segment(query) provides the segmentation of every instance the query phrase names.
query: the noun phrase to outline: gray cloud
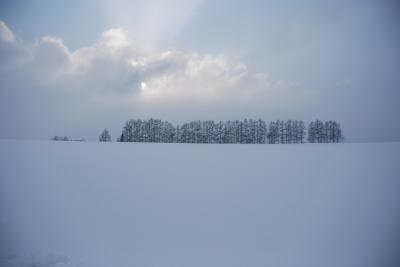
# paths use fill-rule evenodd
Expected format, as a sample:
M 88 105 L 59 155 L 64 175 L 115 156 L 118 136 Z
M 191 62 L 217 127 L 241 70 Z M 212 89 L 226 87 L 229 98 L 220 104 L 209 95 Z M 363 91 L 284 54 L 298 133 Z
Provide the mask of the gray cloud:
M 126 31 L 122 29 L 112 29 L 104 32 L 98 42 L 71 52 L 61 39 L 48 36 L 43 37 L 31 45 L 18 42 L 10 44 L 2 65 L 15 65 L 0 72 L 1 79 L 2 111 L 1 119 L 5 126 L 0 134 L 4 137 L 28 138 L 31 134 L 37 138 L 46 138 L 54 134 L 84 135 L 89 139 L 95 137 L 99 128 L 108 126 L 121 125 L 123 121 L 132 117 L 142 116 L 146 117 L 155 116 L 173 120 L 209 118 L 205 111 L 212 111 L 212 118 L 224 118 L 230 116 L 253 116 L 258 117 L 267 110 L 279 107 L 283 100 L 288 104 L 304 103 L 315 98 L 315 92 L 299 90 L 296 84 L 286 81 L 273 80 L 265 73 L 253 73 L 242 63 L 234 61 L 223 55 L 203 55 L 172 50 L 167 50 L 148 53 L 134 48 L 129 39 Z M 29 131 L 22 131 L 27 125 L 19 126 L 18 120 L 29 120 Z M 245 107 L 247 113 L 242 113 Z

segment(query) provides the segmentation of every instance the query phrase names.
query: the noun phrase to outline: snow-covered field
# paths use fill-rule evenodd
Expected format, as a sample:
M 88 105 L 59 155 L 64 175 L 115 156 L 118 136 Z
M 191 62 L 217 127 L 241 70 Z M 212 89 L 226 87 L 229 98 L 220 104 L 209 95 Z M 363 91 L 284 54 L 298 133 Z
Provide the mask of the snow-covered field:
M 220 267 L 244 266 L 299 267 L 355 267 L 396 266 L 400 241 L 400 143 L 362 144 L 246 145 L 208 145 L 160 144 L 0 141 L 0 266 L 27 266 L 48 267 L 59 266 L 108 267 L 148 266 L 161 267 L 167 266 Z

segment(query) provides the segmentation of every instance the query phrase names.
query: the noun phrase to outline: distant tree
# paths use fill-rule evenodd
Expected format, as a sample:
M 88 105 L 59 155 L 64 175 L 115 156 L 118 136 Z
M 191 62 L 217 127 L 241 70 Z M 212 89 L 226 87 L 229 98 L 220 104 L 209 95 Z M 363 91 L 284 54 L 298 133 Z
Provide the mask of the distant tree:
M 307 138 L 310 143 L 337 143 L 343 141 L 344 139 L 339 123 L 335 121 L 329 121 L 323 122 L 319 120 L 315 120 L 310 123 L 308 129 L 308 138 Z
M 316 120 L 315 123 L 315 131 L 318 144 L 319 143 L 323 143 L 325 139 L 324 138 L 324 123 L 322 121 L 318 120 Z
M 317 137 L 316 130 L 316 129 L 314 121 L 310 122 L 310 123 L 308 127 L 308 136 L 307 138 L 308 142 L 313 143 L 315 143 L 317 140 L 316 135 Z
M 65 136 L 55 136 L 50 140 L 57 141 L 69 141 L 69 138 Z
M 109 132 L 107 128 L 106 129 L 105 128 L 101 134 L 100 133 L 99 140 L 101 142 L 111 142 L 111 134 L 110 136 Z
M 257 134 L 256 140 L 257 138 L 256 143 L 260 144 L 264 144 L 266 143 L 267 131 L 267 127 L 265 121 L 259 119 L 257 123 L 257 127 L 256 136 Z
M 297 138 L 298 142 L 302 143 L 304 142 L 305 132 L 306 129 L 303 121 L 301 120 L 300 120 L 298 125 Z
M 119 142 L 124 142 L 124 136 L 122 132 L 121 135 L 119 138 L 118 137 L 116 141 Z
M 270 122 L 268 131 L 267 136 L 269 145 L 270 144 L 275 144 L 279 143 L 279 121 L 275 121 L 277 122 Z
M 332 121 L 331 124 L 332 124 L 331 129 L 332 132 L 331 137 L 331 142 L 338 143 L 343 141 L 344 139 L 344 137 L 341 128 L 340 123 L 336 122 L 337 121 Z
M 174 139 L 174 142 L 179 143 L 181 143 L 181 130 L 179 125 L 177 125 Z
M 280 141 L 278 141 L 282 144 L 284 144 L 286 140 L 286 130 L 284 121 L 279 121 L 279 129 L 278 127 L 279 131 L 279 137 Z

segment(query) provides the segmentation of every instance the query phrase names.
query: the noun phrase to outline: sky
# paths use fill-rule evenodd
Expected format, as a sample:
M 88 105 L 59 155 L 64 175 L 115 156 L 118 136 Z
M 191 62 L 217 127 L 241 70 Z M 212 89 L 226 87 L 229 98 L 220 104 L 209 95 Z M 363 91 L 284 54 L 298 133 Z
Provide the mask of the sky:
M 157 0 L 141 1 L 113 0 L 88 1 L 2 0 L 0 6 L 0 139 L 48 139 L 56 135 L 95 140 L 104 128 L 109 128 L 113 139 L 118 137 L 126 120 L 156 118 L 178 123 L 194 120 L 232 120 L 248 118 L 271 120 L 303 119 L 306 123 L 315 119 L 340 121 L 347 142 L 400 141 L 400 90 L 400 29 L 398 13 L 400 6 L 395 0 L 303 1 L 176 0 L 166 1 Z

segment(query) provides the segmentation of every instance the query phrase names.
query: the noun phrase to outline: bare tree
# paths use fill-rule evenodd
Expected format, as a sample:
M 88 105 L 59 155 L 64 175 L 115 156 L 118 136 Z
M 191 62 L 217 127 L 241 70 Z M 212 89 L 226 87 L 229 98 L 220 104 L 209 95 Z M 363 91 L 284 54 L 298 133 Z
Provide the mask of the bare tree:
M 106 127 L 100 135 L 99 138 L 100 143 L 101 142 L 111 142 L 111 134 L 110 136 L 109 132 L 107 128 Z

